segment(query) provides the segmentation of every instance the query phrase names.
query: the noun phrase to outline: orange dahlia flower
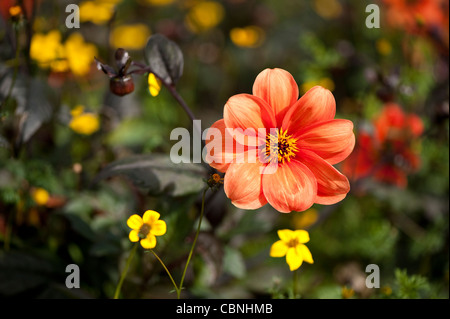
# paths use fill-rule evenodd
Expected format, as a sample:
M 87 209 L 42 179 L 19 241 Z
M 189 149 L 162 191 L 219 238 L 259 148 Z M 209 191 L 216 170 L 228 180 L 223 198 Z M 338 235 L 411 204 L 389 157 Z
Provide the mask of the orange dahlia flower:
M 417 139 L 423 132 L 424 127 L 421 118 L 414 114 L 405 114 L 399 105 L 392 103 L 387 103 L 384 107 L 381 113 L 373 122 L 373 133 L 362 131 L 358 134 L 358 144 L 354 152 L 343 164 L 342 169 L 344 173 L 352 179 L 358 179 L 373 175 L 377 180 L 398 186 L 403 188 L 407 186 L 407 174 L 417 170 L 420 166 L 420 158 L 415 148 Z
M 297 84 L 290 73 L 281 69 L 266 69 L 257 76 L 253 86 L 253 94 L 238 94 L 231 97 L 224 107 L 224 117 L 212 125 L 206 137 L 206 161 L 220 172 L 225 172 L 224 183 L 224 191 L 235 206 L 245 209 L 257 209 L 268 203 L 280 212 L 303 211 L 315 204 L 333 204 L 345 198 L 350 188 L 347 178 L 332 166 L 342 161 L 352 152 L 355 142 L 352 121 L 335 118 L 335 99 L 330 91 L 319 86 L 312 87 L 305 95 L 298 99 L 299 92 Z

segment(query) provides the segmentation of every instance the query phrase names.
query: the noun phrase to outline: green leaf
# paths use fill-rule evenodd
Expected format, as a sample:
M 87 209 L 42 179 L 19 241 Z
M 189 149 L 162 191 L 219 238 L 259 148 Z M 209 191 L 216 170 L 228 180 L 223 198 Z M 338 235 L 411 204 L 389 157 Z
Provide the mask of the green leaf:
M 205 185 L 203 180 L 207 174 L 206 170 L 201 164 L 189 163 L 184 163 L 176 164 L 171 161 L 169 156 L 161 154 L 150 154 L 144 155 L 134 156 L 111 163 L 100 172 L 92 183 L 98 183 L 100 180 L 120 175 L 125 176 L 130 179 L 132 183 L 150 195 L 158 195 L 163 194 L 175 197 L 195 193 L 201 191 Z
M 10 296 L 30 290 L 39 286 L 48 284 L 53 276 L 55 275 L 55 268 L 50 261 L 35 255 L 25 253 L 25 252 L 12 251 L 7 253 L 0 253 L 0 295 Z
M 40 128 L 42 124 L 50 120 L 52 113 L 52 107 L 46 96 L 46 91 L 47 87 L 42 80 L 35 78 L 30 84 L 28 91 L 26 104 L 24 108 L 17 108 L 16 112 L 20 117 L 20 133 L 17 140 L 17 146 L 27 142 L 36 131 Z
M 223 263 L 223 270 L 233 276 L 240 279 L 244 278 L 246 274 L 246 268 L 244 259 L 242 255 L 239 250 L 226 246 L 225 249 L 225 253 Z
M 166 83 L 170 85 L 175 85 L 182 75 L 183 71 L 184 63 L 183 55 L 181 50 L 176 43 L 172 41 L 160 34 L 156 34 L 151 36 L 146 45 L 144 53 L 146 61 L 156 75 Z

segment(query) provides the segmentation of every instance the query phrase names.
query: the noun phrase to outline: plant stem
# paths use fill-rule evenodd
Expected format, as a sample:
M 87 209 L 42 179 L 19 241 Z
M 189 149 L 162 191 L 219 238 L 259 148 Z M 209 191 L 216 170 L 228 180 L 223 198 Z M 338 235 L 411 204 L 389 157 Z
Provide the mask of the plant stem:
M 138 245 L 138 243 L 136 243 L 133 248 L 126 262 L 125 268 L 123 270 L 118 284 L 115 291 L 114 298 L 114 299 L 118 299 L 122 285 L 127 273 L 129 267 L 137 249 Z
M 200 215 L 197 230 L 191 249 L 184 269 L 180 283 L 179 288 L 177 291 L 177 298 L 180 299 L 180 296 L 183 285 L 184 280 L 189 263 L 193 254 L 194 249 L 199 235 L 202 219 L 204 214 L 205 199 L 208 188 L 205 188 L 202 195 L 202 203 Z
M 293 273 L 293 299 L 296 299 L 297 297 L 298 290 L 297 289 L 298 274 L 298 270 L 294 270 Z
M 170 272 L 163 262 L 155 252 L 151 249 L 150 250 L 153 254 L 158 260 L 166 271 L 172 282 L 172 283 L 174 286 L 177 293 L 177 297 L 179 294 L 179 290 L 180 290 L 176 284 Z

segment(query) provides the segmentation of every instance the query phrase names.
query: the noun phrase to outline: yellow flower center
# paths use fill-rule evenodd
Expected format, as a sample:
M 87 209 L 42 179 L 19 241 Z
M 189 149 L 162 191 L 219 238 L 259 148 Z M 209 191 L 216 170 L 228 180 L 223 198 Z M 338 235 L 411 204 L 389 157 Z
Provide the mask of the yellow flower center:
M 151 229 L 151 226 L 148 224 L 145 223 L 140 227 L 139 232 L 139 237 L 144 238 L 146 238 L 149 233 Z
M 292 238 L 287 242 L 287 246 L 290 248 L 294 248 L 298 246 L 299 244 L 298 238 Z
M 271 162 L 276 161 L 279 163 L 283 163 L 286 161 L 290 161 L 295 155 L 298 150 L 296 146 L 297 140 L 290 135 L 287 134 L 287 131 L 283 131 L 283 129 L 277 129 L 275 134 L 271 134 L 271 132 L 266 135 L 265 158 L 266 162 Z

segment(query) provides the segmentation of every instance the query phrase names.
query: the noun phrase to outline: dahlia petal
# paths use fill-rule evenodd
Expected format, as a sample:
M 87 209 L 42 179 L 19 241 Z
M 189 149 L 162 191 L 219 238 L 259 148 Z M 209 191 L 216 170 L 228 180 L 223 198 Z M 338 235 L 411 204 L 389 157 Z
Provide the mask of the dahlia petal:
M 420 117 L 415 114 L 411 114 L 407 116 L 406 120 L 406 124 L 409 128 L 413 136 L 416 137 L 420 136 L 423 132 L 424 131 L 424 127 L 423 122 Z
M 265 174 L 266 170 L 271 168 L 271 164 L 267 166 L 262 177 L 262 184 L 265 197 L 272 207 L 281 212 L 287 213 L 293 211 L 303 211 L 312 206 L 315 200 L 317 192 L 317 182 L 312 172 L 303 164 L 295 160 L 279 165 L 275 171 L 270 174 Z
M 239 94 L 231 97 L 224 106 L 224 121 L 226 128 L 233 129 L 232 133 L 236 135 L 235 138 L 240 144 L 252 146 L 257 146 L 265 143 L 265 130 L 263 134 L 259 134 L 261 129 L 268 128 L 276 128 L 276 121 L 274 113 L 270 106 L 263 100 L 255 96 L 247 94 Z
M 142 218 L 138 215 L 136 214 L 134 214 L 128 218 L 127 223 L 128 227 L 133 228 L 131 229 L 137 230 L 142 226 L 143 222 Z
M 293 248 L 289 248 L 286 255 L 286 261 L 289 266 L 291 271 L 293 271 L 299 268 L 302 264 L 303 260 L 302 255 L 298 254 L 296 248 L 292 247 Z
M 253 87 L 253 95 L 257 96 L 267 102 L 272 108 L 276 116 L 278 123 L 281 124 L 284 114 L 288 107 L 292 105 L 297 101 L 299 94 L 298 85 L 290 73 L 282 69 L 276 68 L 274 69 L 264 69 L 256 78 Z
M 205 142 L 207 153 L 205 156 L 205 161 L 211 166 L 221 172 L 226 172 L 231 162 L 233 162 L 236 156 L 234 149 L 238 150 L 237 143 L 233 137 L 228 132 L 225 125 L 224 118 L 215 122 L 206 133 Z
M 156 245 L 156 238 L 154 235 L 150 234 L 145 238 L 140 241 L 142 247 L 145 249 L 151 249 L 155 247 Z
M 301 149 L 311 150 L 329 163 L 334 164 L 338 163 L 348 157 L 353 150 L 355 143 L 355 136 L 353 132 L 353 124 L 351 121 L 342 119 L 334 119 L 309 126 L 298 135 L 298 139 L 297 146 Z
M 350 185 L 348 179 L 330 164 L 312 151 L 302 150 L 299 154 L 300 159 L 310 170 L 316 178 L 318 185 L 316 203 L 327 205 L 334 204 L 342 200 L 350 190 Z
M 280 240 L 272 244 L 270 251 L 270 256 L 273 257 L 282 257 L 286 255 L 288 248 L 284 241 Z
M 224 190 L 227 196 L 236 207 L 244 209 L 256 209 L 261 207 L 267 203 L 267 202 L 261 189 L 261 175 L 260 171 L 261 163 L 257 162 L 253 163 L 246 162 L 248 163 L 232 163 L 229 167 L 225 175 L 224 182 Z
M 333 95 L 329 90 L 319 86 L 315 86 L 309 90 L 287 111 L 282 123 L 282 127 L 290 132 L 297 132 L 310 125 L 319 122 L 331 120 L 334 118 L 336 110 L 336 103 Z

